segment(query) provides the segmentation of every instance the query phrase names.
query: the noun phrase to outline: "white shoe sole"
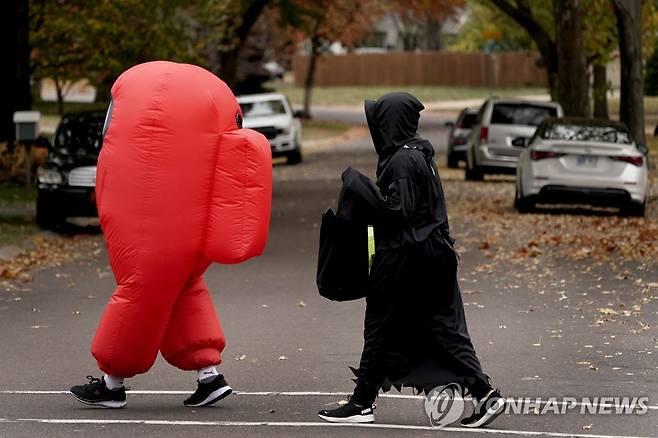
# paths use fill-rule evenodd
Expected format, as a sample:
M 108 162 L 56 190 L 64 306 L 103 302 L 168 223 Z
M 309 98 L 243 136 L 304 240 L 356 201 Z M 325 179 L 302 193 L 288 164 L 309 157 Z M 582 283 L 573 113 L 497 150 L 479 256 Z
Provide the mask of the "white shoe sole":
M 464 427 L 471 428 L 476 428 L 485 426 L 489 424 L 495 420 L 504 410 L 505 404 L 505 400 L 501 398 L 492 406 L 488 409 L 484 416 L 474 423 L 461 425 Z
M 347 417 L 331 417 L 318 414 L 320 418 L 328 422 L 335 423 L 374 423 L 374 414 L 362 415 L 358 415 Z
M 232 388 L 227 385 L 216 390 L 209 394 L 208 397 L 201 402 L 196 404 L 185 404 L 185 406 L 190 407 L 195 407 L 208 406 L 213 404 L 226 397 L 232 393 Z
M 73 393 L 69 392 L 70 395 L 77 401 L 86 405 L 99 407 L 113 409 L 119 409 L 124 407 L 127 405 L 127 401 L 107 401 L 93 402 L 82 399 Z

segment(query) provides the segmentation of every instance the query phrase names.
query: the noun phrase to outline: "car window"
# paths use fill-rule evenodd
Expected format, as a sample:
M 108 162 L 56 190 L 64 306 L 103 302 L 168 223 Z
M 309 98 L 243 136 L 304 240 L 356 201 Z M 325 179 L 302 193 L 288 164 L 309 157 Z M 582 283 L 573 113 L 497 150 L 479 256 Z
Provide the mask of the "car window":
M 81 153 L 85 154 L 91 151 L 98 150 L 102 147 L 103 127 L 105 120 L 104 115 L 95 115 L 93 116 L 85 116 L 65 117 L 60 123 L 57 129 L 54 141 L 54 145 L 60 153 L 67 154 Z
M 477 113 L 472 113 L 468 112 L 470 113 L 464 113 L 458 124 L 458 127 L 464 129 L 471 129 L 472 127 L 475 123 L 477 119 Z
M 270 100 L 268 101 L 264 101 L 245 103 L 240 104 L 245 119 L 246 118 L 263 117 L 286 114 L 286 109 L 283 101 L 279 100 Z
M 545 118 L 557 116 L 557 108 L 555 107 L 537 105 L 523 104 L 499 103 L 494 105 L 490 123 L 495 124 L 523 125 L 530 126 L 538 126 Z
M 625 128 L 618 126 L 596 125 L 584 125 L 555 123 L 544 127 L 540 135 L 542 139 L 572 141 L 586 141 L 625 144 L 632 144 L 630 133 Z

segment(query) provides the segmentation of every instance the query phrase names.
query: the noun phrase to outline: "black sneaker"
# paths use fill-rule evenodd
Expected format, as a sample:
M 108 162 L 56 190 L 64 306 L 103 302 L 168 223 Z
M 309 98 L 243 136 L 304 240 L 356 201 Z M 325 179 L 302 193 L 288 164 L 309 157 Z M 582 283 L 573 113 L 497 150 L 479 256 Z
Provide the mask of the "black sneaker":
M 115 390 L 111 390 L 107 388 L 104 378 L 95 378 L 91 376 L 87 376 L 89 383 L 82 385 L 73 386 L 70 391 L 73 398 L 82 403 L 90 405 L 108 408 L 124 408 L 127 404 L 125 387 Z
M 226 397 L 232 393 L 232 389 L 225 380 L 223 375 L 219 374 L 211 382 L 205 383 L 198 382 L 198 388 L 191 396 L 184 401 L 184 405 L 190 407 L 208 406 L 213 404 Z
M 334 423 L 374 423 L 374 411 L 373 413 L 374 406 L 368 407 L 362 407 L 350 401 L 348 403 L 332 410 L 322 410 L 318 412 L 319 417 L 326 421 Z
M 464 427 L 475 428 L 484 426 L 494 421 L 505 409 L 506 401 L 500 394 L 499 390 L 491 390 L 485 397 L 478 402 L 472 415 L 461 420 L 461 425 Z

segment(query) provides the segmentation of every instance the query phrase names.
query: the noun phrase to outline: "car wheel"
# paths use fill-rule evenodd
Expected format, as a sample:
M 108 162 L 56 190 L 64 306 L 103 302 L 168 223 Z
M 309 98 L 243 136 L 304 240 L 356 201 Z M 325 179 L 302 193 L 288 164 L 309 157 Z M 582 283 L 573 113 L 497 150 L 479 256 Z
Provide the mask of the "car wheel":
M 301 150 L 299 147 L 287 154 L 287 163 L 291 165 L 293 165 L 298 164 L 302 162 L 302 155 Z
M 620 213 L 625 216 L 636 217 L 645 217 L 646 202 L 641 203 L 629 202 L 627 205 L 620 209 Z
M 452 154 L 449 153 L 447 156 L 447 167 L 450 168 L 458 168 L 459 166 L 459 160 L 455 158 Z
M 474 164 L 472 168 L 467 164 L 465 172 L 465 179 L 468 181 L 483 181 L 484 179 L 484 173 L 475 165 Z
M 516 185 L 516 188 L 514 204 L 515 209 L 520 213 L 528 213 L 534 211 L 536 205 L 535 201 L 533 197 L 524 197 L 520 191 L 518 185 Z
M 53 201 L 52 197 L 48 194 L 39 191 L 37 196 L 36 211 L 36 225 L 43 229 L 52 229 L 56 228 L 64 223 L 65 219 Z

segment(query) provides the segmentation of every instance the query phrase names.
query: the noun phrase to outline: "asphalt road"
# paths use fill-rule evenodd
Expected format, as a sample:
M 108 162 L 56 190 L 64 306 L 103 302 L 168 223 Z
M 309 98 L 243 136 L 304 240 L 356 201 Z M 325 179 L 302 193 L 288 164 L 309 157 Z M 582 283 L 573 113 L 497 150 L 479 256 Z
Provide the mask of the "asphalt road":
M 173 369 L 160 358 L 150 372 L 130 380 L 129 406 L 121 410 L 92 409 L 74 402 L 64 392 L 89 374 L 100 375 L 88 351 L 100 314 L 115 285 L 104 254 L 36 273 L 19 294 L 0 293 L 0 437 L 57 437 L 178 436 L 332 437 L 433 436 L 489 434 L 497 437 L 526 436 L 658 436 L 658 377 L 655 329 L 639 338 L 616 326 L 595 333 L 590 320 L 579 315 L 579 294 L 590 290 L 587 300 L 605 303 L 606 296 L 596 295 L 597 287 L 624 287 L 624 282 L 606 271 L 586 271 L 579 265 L 555 263 L 553 279 L 538 279 L 531 284 L 516 281 L 513 271 L 474 272 L 484 257 L 471 243 L 462 250 L 461 273 L 469 328 L 484 368 L 507 397 L 554 397 L 649 396 L 650 407 L 645 415 L 528 414 L 503 416 L 486 429 L 472 431 L 459 428 L 431 429 L 421 400 L 394 392 L 378 400 L 377 424 L 368 426 L 331 426 L 316 417 L 317 410 L 343 399 L 353 387 L 348 366 L 357 364 L 362 342 L 363 302 L 335 303 L 320 298 L 314 285 L 319 221 L 322 211 L 336 202 L 340 172 L 349 164 L 372 175 L 374 155 L 367 140 L 310 154 L 300 166 L 275 166 L 273 209 L 270 239 L 264 256 L 236 266 L 213 265 L 205 275 L 228 339 L 221 370 L 237 393 L 211 408 L 191 409 L 181 406 L 186 392 L 195 389 L 194 374 Z M 595 372 L 579 364 L 591 355 L 609 353 L 623 373 L 604 367 Z M 430 122 L 422 125 L 426 136 L 443 145 L 446 129 Z M 470 232 L 463 223 L 452 222 L 456 238 L 465 240 Z M 555 278 L 565 278 L 567 283 L 555 284 Z

